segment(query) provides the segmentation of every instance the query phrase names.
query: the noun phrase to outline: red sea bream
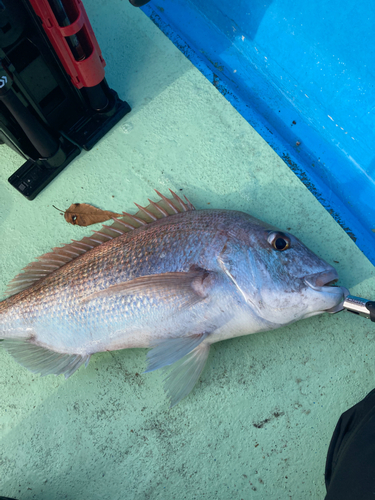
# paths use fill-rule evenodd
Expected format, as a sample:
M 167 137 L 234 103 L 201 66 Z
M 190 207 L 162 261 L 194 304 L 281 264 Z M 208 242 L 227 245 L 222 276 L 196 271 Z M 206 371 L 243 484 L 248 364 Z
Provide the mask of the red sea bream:
M 212 343 L 230 338 L 273 329 L 334 309 L 344 300 L 344 289 L 328 285 L 338 277 L 335 269 L 316 256 L 291 234 L 285 233 L 242 212 L 223 210 L 195 210 L 189 201 L 184 202 L 176 194 L 169 200 L 158 193 L 162 199 L 142 209 L 134 216 L 127 214 L 102 230 L 44 255 L 24 269 L 8 286 L 8 298 L 0 303 L 0 344 L 21 364 L 35 373 L 71 375 L 95 353 L 126 348 L 149 347 L 147 372 L 172 365 L 165 387 L 173 406 L 193 389 L 203 369 Z

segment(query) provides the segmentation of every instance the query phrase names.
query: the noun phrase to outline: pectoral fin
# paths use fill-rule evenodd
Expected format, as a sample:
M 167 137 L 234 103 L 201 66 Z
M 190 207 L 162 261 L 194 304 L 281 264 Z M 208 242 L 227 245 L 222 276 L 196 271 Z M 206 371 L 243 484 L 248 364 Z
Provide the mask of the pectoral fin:
M 171 400 L 171 407 L 178 403 L 182 399 L 192 390 L 198 379 L 203 369 L 208 356 L 210 346 L 206 344 L 202 344 L 209 334 L 206 333 L 178 338 L 173 338 L 158 343 L 147 353 L 148 365 L 145 373 L 149 372 L 172 365 L 172 369 L 165 380 L 165 390 Z
M 82 299 L 82 303 L 88 302 L 97 298 L 122 296 L 129 295 L 146 295 L 161 300 L 167 300 L 179 296 L 183 307 L 187 307 L 192 306 L 204 299 L 207 295 L 208 289 L 212 284 L 212 279 L 206 279 L 212 274 L 202 269 L 185 272 L 173 272 L 144 276 L 111 286 L 102 290 L 93 293 Z

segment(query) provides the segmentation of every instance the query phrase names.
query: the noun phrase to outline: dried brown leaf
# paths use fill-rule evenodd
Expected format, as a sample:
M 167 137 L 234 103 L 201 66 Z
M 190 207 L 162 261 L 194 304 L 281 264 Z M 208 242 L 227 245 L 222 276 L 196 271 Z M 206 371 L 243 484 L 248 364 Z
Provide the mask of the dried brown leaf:
M 85 203 L 73 203 L 64 213 L 64 217 L 67 222 L 73 224 L 73 225 L 86 226 L 106 221 L 114 217 L 122 216 L 120 214 L 109 211 L 106 211 Z

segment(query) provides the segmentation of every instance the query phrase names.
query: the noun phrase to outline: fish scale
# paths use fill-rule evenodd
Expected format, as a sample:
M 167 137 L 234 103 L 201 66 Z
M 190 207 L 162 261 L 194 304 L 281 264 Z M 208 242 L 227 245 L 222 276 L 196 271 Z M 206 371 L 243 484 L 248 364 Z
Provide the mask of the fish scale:
M 28 266 L 10 285 L 11 296 L 0 304 L 0 337 L 4 348 L 19 362 L 32 371 L 45 375 L 63 373 L 68 377 L 97 352 L 134 347 L 150 347 L 147 371 L 172 366 L 166 382 L 166 390 L 173 405 L 188 394 L 197 381 L 206 361 L 211 343 L 233 337 L 273 329 L 330 309 L 342 301 L 343 291 L 337 287 L 322 286 L 319 291 L 314 284 L 319 277 L 327 277 L 327 282 L 337 278 L 335 270 L 308 250 L 298 239 L 244 213 L 224 210 L 198 210 L 175 195 L 169 200 L 158 193 L 162 199 L 143 208 L 134 216 L 126 214 L 90 237 L 54 250 Z M 277 238 L 279 247 L 285 245 L 281 250 L 273 243 Z

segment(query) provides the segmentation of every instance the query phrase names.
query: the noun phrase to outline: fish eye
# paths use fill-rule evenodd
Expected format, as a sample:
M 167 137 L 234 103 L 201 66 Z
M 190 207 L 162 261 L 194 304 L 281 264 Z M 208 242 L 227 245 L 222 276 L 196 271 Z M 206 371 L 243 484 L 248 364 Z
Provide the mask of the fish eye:
M 282 251 L 286 250 L 291 247 L 291 242 L 290 238 L 283 233 L 279 232 L 274 232 L 269 235 L 267 239 L 273 248 L 274 249 L 278 251 Z

